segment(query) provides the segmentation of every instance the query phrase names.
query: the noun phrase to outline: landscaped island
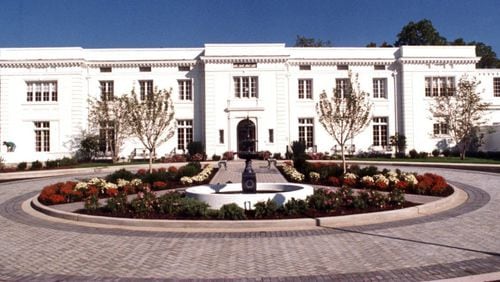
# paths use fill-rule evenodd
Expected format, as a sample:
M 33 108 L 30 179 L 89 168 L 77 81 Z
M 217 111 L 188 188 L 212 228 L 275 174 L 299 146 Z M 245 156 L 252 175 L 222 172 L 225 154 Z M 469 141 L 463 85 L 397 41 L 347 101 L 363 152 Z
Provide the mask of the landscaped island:
M 164 219 L 265 219 L 311 217 L 340 215 L 396 209 L 416 205 L 405 201 L 404 193 L 412 193 L 439 196 L 448 196 L 454 191 L 441 176 L 427 173 L 422 175 L 385 169 L 381 171 L 372 166 L 363 168 L 354 165 L 350 167 L 347 173 L 342 173 L 342 168 L 333 163 L 310 163 L 307 175 L 302 174 L 288 163 L 277 166 L 290 182 L 308 183 L 315 186 L 314 194 L 303 200 L 292 199 L 280 207 L 272 200 L 256 203 L 253 210 L 245 210 L 234 204 L 223 205 L 219 210 L 210 209 L 208 204 L 186 196 L 181 188 L 208 183 L 217 170 L 209 164 L 202 168 L 199 163 L 194 162 L 178 168 L 174 167 L 156 169 L 151 174 L 142 169 L 135 173 L 122 169 L 102 178 L 93 178 L 83 182 L 72 182 L 58 183 L 44 187 L 38 199 L 42 204 L 51 205 L 80 201 L 84 201 L 84 208 L 77 212 L 85 214 L 118 217 Z M 100 198 L 107 198 L 104 204 L 100 204 Z

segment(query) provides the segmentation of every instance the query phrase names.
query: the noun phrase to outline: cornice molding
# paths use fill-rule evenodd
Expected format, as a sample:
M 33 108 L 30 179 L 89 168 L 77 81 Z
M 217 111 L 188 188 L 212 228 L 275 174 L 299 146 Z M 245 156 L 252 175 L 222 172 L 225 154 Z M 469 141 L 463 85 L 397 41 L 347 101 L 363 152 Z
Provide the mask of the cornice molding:
M 288 60 L 288 56 L 268 56 L 270 57 L 262 56 L 248 56 L 242 57 L 244 56 L 236 57 L 210 57 L 202 56 L 201 61 L 206 64 L 222 64 L 245 63 L 284 63 Z
M 84 65 L 84 61 L 80 59 L 74 60 L 18 60 L 14 61 L 10 60 L 6 61 L 0 61 L 0 66 L 3 68 L 51 68 L 60 67 L 80 67 Z
M 110 67 L 124 68 L 139 67 L 149 66 L 152 67 L 170 67 L 189 66 L 191 67 L 196 65 L 198 61 L 196 60 L 157 60 L 153 61 L 141 60 L 133 60 L 129 61 L 86 61 L 86 65 L 91 68 Z
M 289 64 L 293 66 L 302 65 L 327 66 L 344 65 L 360 66 L 381 65 L 385 65 L 387 66 L 393 64 L 396 60 L 382 59 L 289 59 Z
M 446 64 L 475 64 L 481 59 L 476 57 L 477 58 L 399 58 L 397 61 L 401 64 L 435 64 L 439 65 Z

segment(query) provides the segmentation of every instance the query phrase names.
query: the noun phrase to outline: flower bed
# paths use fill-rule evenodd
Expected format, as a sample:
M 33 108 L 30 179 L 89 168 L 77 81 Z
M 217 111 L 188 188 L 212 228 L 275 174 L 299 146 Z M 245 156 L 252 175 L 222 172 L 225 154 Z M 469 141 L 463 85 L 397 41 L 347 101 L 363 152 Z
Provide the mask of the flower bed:
M 162 219 L 218 219 L 229 220 L 294 218 L 307 217 L 330 216 L 382 211 L 401 208 L 416 205 L 404 201 L 404 195 L 397 189 L 385 194 L 373 190 L 356 192 L 348 187 L 333 189 L 316 189 L 314 193 L 305 200 L 291 200 L 279 207 L 273 200 L 256 203 L 254 210 L 245 210 L 234 204 L 228 204 L 223 206 L 218 210 L 209 209 L 208 204 L 195 199 L 186 197 L 184 193 L 175 191 L 167 193 L 159 197 L 147 187 L 138 193 L 136 198 L 129 200 L 124 192 L 109 198 L 103 207 L 91 206 L 77 212 L 92 215 L 133 218 Z
M 278 167 L 284 176 L 291 182 L 306 183 L 337 187 L 348 187 L 369 189 L 388 192 L 397 189 L 405 193 L 438 196 L 447 196 L 453 193 L 453 190 L 442 176 L 430 173 L 419 175 L 415 173 L 408 173 L 397 170 L 393 171 L 385 169 L 381 171 L 377 168 L 373 166 L 362 168 L 355 165 L 350 167 L 346 173 L 342 173 L 342 169 L 337 164 L 331 163 L 308 163 L 306 173 L 302 173 L 298 171 L 289 163 L 285 163 Z
M 130 195 L 149 190 L 161 190 L 177 188 L 208 183 L 215 173 L 217 169 L 210 165 L 205 166 L 202 171 L 200 163 L 190 163 L 178 169 L 174 167 L 155 169 L 151 174 L 143 169 L 138 170 L 135 174 L 124 169 L 119 170 L 103 178 L 92 178 L 87 181 L 79 182 L 70 181 L 62 183 L 57 183 L 44 187 L 41 192 L 38 200 L 45 205 L 51 205 L 75 202 L 85 200 L 86 206 L 97 205 L 97 201 L 101 198 L 114 197 L 120 194 Z

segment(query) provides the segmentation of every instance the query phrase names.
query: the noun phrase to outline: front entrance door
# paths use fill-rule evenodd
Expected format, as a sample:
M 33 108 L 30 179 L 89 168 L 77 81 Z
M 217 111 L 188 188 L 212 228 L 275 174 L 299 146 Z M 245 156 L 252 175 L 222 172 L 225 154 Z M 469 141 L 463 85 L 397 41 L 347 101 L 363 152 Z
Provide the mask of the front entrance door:
M 240 121 L 237 126 L 237 137 L 238 151 L 248 151 L 255 152 L 256 150 L 255 129 L 256 131 L 255 125 L 252 121 L 248 119 L 243 119 L 245 120 Z M 249 143 L 254 144 L 248 148 L 246 148 L 247 144 L 251 144 Z M 242 142 L 246 140 L 247 141 L 251 140 L 255 142 Z

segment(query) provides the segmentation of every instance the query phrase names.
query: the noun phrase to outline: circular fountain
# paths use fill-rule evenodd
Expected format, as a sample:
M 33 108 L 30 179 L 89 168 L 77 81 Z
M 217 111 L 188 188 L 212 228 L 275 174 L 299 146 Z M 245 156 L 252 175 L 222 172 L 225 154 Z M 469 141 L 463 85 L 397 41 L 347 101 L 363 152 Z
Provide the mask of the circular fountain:
M 244 193 L 241 188 L 241 184 L 237 183 L 230 183 L 226 184 L 216 184 L 196 186 L 186 189 L 186 196 L 200 200 L 209 204 L 211 208 L 218 209 L 226 204 L 234 203 L 247 210 L 252 209 L 257 202 L 264 202 L 271 199 L 279 205 L 283 205 L 292 198 L 305 200 L 308 196 L 313 194 L 313 187 L 309 185 L 298 184 L 294 183 L 259 183 L 255 193 Z
M 217 209 L 226 204 L 234 203 L 247 210 L 252 209 L 257 202 L 264 202 L 268 200 L 273 200 L 277 205 L 282 205 L 292 198 L 304 200 L 309 196 L 313 194 L 313 187 L 306 185 L 291 183 L 257 183 L 255 172 L 252 167 L 252 159 L 256 159 L 259 156 L 256 150 L 255 127 L 248 117 L 242 121 L 243 125 L 244 133 L 243 137 L 239 145 L 238 157 L 245 160 L 245 167 L 242 173 L 242 179 L 241 183 L 216 184 L 196 186 L 186 189 L 186 196 L 194 198 L 203 201 L 209 204 L 211 208 Z

